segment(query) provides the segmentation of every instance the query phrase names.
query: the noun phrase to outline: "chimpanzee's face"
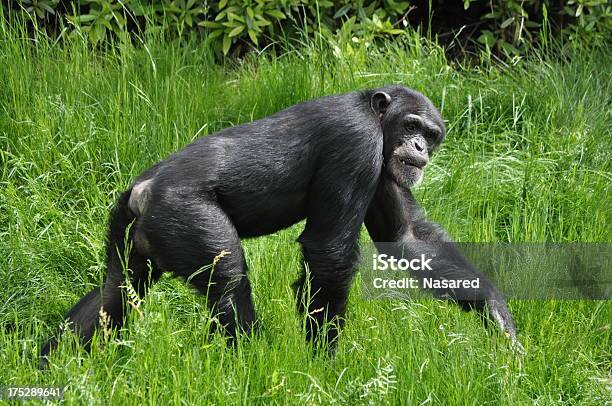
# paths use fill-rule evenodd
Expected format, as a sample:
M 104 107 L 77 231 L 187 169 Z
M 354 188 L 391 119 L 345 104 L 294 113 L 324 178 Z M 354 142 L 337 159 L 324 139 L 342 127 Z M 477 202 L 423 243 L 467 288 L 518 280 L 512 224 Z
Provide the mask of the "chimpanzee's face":
M 432 153 L 441 143 L 445 135 L 445 127 L 439 112 L 426 97 L 415 91 L 409 91 L 403 88 L 392 88 L 387 92 L 377 92 L 372 98 L 373 107 L 380 117 L 384 136 L 384 143 L 383 152 L 385 165 L 384 169 L 399 186 L 407 188 L 415 186 L 422 180 L 424 168 L 427 164 Z

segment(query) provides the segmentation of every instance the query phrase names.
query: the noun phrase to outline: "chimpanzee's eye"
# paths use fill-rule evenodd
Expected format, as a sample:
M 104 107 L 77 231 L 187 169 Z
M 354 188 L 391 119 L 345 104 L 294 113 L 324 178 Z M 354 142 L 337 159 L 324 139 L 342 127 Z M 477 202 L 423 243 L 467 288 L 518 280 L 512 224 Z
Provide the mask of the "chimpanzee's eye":
M 431 131 L 427 131 L 425 135 L 425 136 L 429 143 L 436 143 L 438 139 L 438 136 L 437 132 Z
M 414 121 L 410 121 L 405 124 L 405 127 L 408 132 L 413 132 L 417 130 L 418 129 L 418 125 Z

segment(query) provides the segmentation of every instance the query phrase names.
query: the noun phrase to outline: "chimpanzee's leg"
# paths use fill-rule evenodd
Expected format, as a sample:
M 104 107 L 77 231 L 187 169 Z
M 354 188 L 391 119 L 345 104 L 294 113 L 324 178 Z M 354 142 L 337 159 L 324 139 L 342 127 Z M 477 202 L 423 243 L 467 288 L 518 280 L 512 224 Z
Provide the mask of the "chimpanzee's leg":
M 358 250 L 354 240 L 350 242 L 346 241 L 336 243 L 329 241 L 316 241 L 309 239 L 307 234 L 302 234 L 301 240 L 304 259 L 308 267 L 308 272 L 303 272 L 300 278 L 295 284 L 299 312 L 308 312 L 306 329 L 307 339 L 313 342 L 322 339 L 333 349 L 340 330 L 344 324 L 344 316 L 349 292 L 354 273 L 354 265 L 356 261 Z M 326 336 L 322 337 L 320 333 L 325 322 L 329 322 Z
M 82 341 L 87 347 L 95 331 L 105 320 L 100 317 L 106 318 L 110 328 L 120 328 L 123 323 L 126 310 L 129 306 L 124 288 L 128 282 L 142 298 L 145 294 L 149 285 L 159 278 L 160 274 L 158 270 L 150 266 L 145 257 L 139 253 L 133 242 L 138 223 L 126 204 L 130 195 L 129 191 L 122 194 L 118 200 L 111 214 L 107 239 L 107 270 L 105 282 L 102 287 L 97 287 L 91 291 L 72 307 L 66 316 L 70 328 L 81 337 Z M 41 367 L 46 366 L 46 357 L 57 345 L 57 337 L 52 337 L 43 347 L 41 351 Z
M 146 238 L 155 256 L 155 262 L 165 271 L 169 271 L 185 278 L 201 292 L 207 296 L 207 304 L 229 336 L 235 337 L 237 330 L 249 332 L 255 320 L 255 313 L 251 295 L 251 289 L 247 276 L 247 267 L 237 231 L 226 213 L 212 200 L 190 195 L 177 196 L 156 202 L 144 220 Z
M 306 329 L 308 340 L 313 341 L 326 340 L 330 350 L 334 351 L 337 336 L 344 323 L 343 318 L 359 252 L 357 241 L 365 210 L 369 202 L 367 192 L 364 197 L 348 196 L 348 201 L 340 202 L 332 196 L 326 197 L 313 193 L 313 199 L 318 205 L 311 205 L 304 231 L 298 240 L 302 245 L 303 256 L 309 272 L 303 272 L 299 280 L 293 285 L 296 290 L 299 311 L 308 313 Z M 320 335 L 324 322 L 329 322 L 325 336 Z M 336 196 L 346 196 L 339 192 Z

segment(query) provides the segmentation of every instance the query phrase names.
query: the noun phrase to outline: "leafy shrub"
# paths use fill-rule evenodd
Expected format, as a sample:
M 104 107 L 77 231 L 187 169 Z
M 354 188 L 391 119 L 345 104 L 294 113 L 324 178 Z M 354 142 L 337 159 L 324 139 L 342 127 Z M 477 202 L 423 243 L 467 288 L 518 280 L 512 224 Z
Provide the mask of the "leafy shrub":
M 610 32 L 612 32 L 612 4 L 607 0 L 570 0 L 567 5 L 563 8 L 563 12 L 570 16 L 575 16 L 576 23 L 565 29 L 570 35 L 570 39 L 574 40 L 580 38 L 590 41 L 606 41 L 610 39 Z
M 20 5 L 26 13 L 44 20 L 48 15 L 55 15 L 55 10 L 60 0 L 22 0 Z
M 491 0 L 487 2 L 491 11 L 481 17 L 487 24 L 487 28 L 482 30 L 477 41 L 500 54 L 515 56 L 522 54 L 537 41 L 541 30 L 547 30 L 552 24 L 552 28 L 569 35 L 570 40 L 580 40 L 585 42 L 604 41 L 609 37 L 612 30 L 612 7 L 607 0 L 577 0 L 561 1 L 537 0 Z M 479 0 L 464 0 L 464 7 L 467 9 Z
M 266 44 L 293 33 L 298 26 L 307 30 L 330 33 L 334 32 L 347 24 L 352 27 L 355 35 L 370 38 L 402 34 L 403 30 L 397 27 L 409 5 L 409 2 L 395 1 L 359 1 L 343 0 L 334 2 L 326 0 L 317 1 L 301 0 L 223 0 L 216 2 L 211 2 L 208 10 L 202 14 L 197 25 L 209 29 L 209 38 L 216 39 L 215 46 L 226 55 L 233 45 L 249 43 L 255 46 Z
M 407 24 L 404 18 L 409 5 L 406 1 L 387 1 L 343 0 L 334 2 L 326 0 L 317 1 L 303 0 L 224 0 L 216 1 L 176 0 L 82 0 L 65 4 L 59 0 L 17 0 L 18 9 L 34 18 L 44 21 L 59 10 L 64 12 L 66 21 L 86 35 L 95 45 L 111 35 L 118 35 L 125 30 L 130 20 L 135 22 L 132 28 L 159 27 L 179 36 L 191 31 L 207 31 L 209 38 L 220 53 L 227 54 L 231 49 L 245 45 L 263 46 L 288 35 L 296 35 L 297 27 L 307 31 L 333 33 L 345 25 L 349 26 L 356 37 L 365 42 L 370 42 L 377 37 L 386 37 L 401 34 Z M 399 22 L 405 23 L 400 27 Z
M 227 0 L 213 1 L 191 0 L 81 0 L 76 2 L 64 0 L 14 0 L 12 9 L 51 29 L 68 23 L 75 31 L 84 33 L 95 45 L 109 37 L 147 29 L 160 29 L 179 37 L 191 33 L 206 32 L 219 56 L 231 52 L 238 54 L 251 47 L 262 48 L 282 39 L 319 34 L 331 38 L 339 34 L 353 42 L 367 46 L 381 38 L 388 38 L 401 34 L 408 25 L 408 15 L 416 6 L 433 5 L 433 10 L 421 14 L 420 20 L 412 24 L 430 24 L 429 17 L 450 9 L 452 0 L 426 1 L 334 0 Z M 583 40 L 588 42 L 609 40 L 612 29 L 612 8 L 606 0 L 463 0 L 465 14 L 476 13 L 478 29 L 472 31 L 478 43 L 499 54 L 514 56 L 522 54 L 552 27 L 555 33 L 563 33 L 573 40 Z M 484 4 L 488 12 L 481 14 Z
M 87 34 L 89 39 L 94 43 L 98 43 L 106 38 L 107 32 L 117 34 L 123 31 L 126 25 L 126 21 L 125 12 L 126 2 L 121 2 L 110 0 L 89 0 L 80 3 L 85 3 L 89 6 L 85 13 L 81 13 L 66 17 L 69 22 L 76 26 L 80 27 L 82 31 Z
M 255 46 L 260 45 L 261 39 L 266 34 L 273 38 L 284 20 L 291 6 L 299 1 L 280 1 L 276 2 L 266 1 L 221 0 L 212 6 L 213 12 L 197 25 L 210 29 L 209 38 L 218 38 L 217 45 L 221 44 L 223 54 L 227 54 L 231 46 L 238 41 L 248 38 Z

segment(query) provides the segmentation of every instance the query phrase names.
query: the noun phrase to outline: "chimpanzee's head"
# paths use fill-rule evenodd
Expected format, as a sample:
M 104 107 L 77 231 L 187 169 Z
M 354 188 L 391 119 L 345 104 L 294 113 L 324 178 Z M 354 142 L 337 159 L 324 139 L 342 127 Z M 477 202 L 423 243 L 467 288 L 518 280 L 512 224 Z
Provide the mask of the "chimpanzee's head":
M 423 176 L 423 169 L 427 164 L 432 153 L 441 143 L 445 135 L 445 127 L 440 114 L 428 98 L 416 91 L 400 86 L 390 86 L 372 92 L 370 101 L 371 108 L 380 119 L 384 137 L 383 157 L 384 161 L 384 169 L 399 186 L 409 188 L 418 184 Z

